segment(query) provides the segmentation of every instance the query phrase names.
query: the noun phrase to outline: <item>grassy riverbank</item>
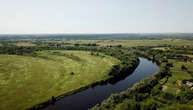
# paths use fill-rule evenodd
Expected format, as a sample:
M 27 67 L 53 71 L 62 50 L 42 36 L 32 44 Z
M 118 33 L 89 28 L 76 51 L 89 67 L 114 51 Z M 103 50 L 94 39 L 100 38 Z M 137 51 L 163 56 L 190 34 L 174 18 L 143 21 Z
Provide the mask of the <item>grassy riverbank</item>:
M 93 56 L 90 52 L 80 51 L 43 51 L 37 53 L 37 56 L 33 57 L 26 56 L 8 55 L 0 55 L 0 87 L 1 85 L 0 94 L 0 103 L 1 101 L 0 110 L 22 110 L 24 109 L 48 100 L 53 96 L 57 96 L 77 89 L 86 86 L 95 82 L 107 79 L 110 77 L 108 74 L 111 68 L 115 64 L 119 64 L 120 61 L 112 57 L 105 55 L 101 53 L 97 56 Z

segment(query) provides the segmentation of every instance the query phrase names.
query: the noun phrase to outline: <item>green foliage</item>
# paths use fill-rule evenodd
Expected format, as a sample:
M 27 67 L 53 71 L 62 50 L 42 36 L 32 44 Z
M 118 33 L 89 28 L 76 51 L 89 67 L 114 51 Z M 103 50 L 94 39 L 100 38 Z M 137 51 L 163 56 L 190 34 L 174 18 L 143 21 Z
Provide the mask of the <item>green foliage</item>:
M 189 69 L 192 63 L 186 63 L 188 62 L 190 58 L 185 57 L 181 55 L 178 55 L 178 51 L 180 48 L 177 51 L 173 50 L 167 50 L 169 51 L 150 49 L 153 47 L 142 46 L 138 46 L 140 47 L 133 47 L 132 50 L 135 54 L 154 60 L 156 62 L 161 65 L 159 72 L 157 73 L 153 76 L 152 77 L 140 82 L 130 89 L 119 94 L 119 101 L 115 103 L 108 103 L 110 102 L 114 102 L 115 99 L 111 98 L 113 96 L 111 96 L 100 105 L 96 106 L 93 110 L 101 109 L 116 110 L 133 110 L 137 109 L 142 110 L 155 110 L 165 108 L 165 109 L 169 107 L 170 108 L 178 110 L 178 108 L 172 105 L 179 104 L 187 104 L 191 101 L 193 100 L 192 95 L 193 97 L 193 95 L 192 91 L 188 88 L 181 84 L 179 79 L 189 78 L 191 77 L 187 75 L 187 73 L 191 74 L 192 69 Z M 172 92 L 168 91 L 168 85 L 170 85 L 174 87 L 179 86 L 180 86 L 185 89 L 182 91 L 177 90 Z M 192 107 L 186 107 L 182 106 L 184 107 L 180 107 L 180 109 L 186 109 L 188 110 Z M 184 63 L 185 65 L 183 66 L 179 65 L 179 61 Z M 183 72 L 177 72 L 179 71 L 187 72 L 182 75 L 182 73 Z M 171 79 L 175 79 L 175 82 L 174 80 L 172 84 Z M 180 52 L 183 53 L 187 53 L 186 51 Z M 178 75 L 178 73 L 181 73 L 181 74 Z M 124 61 L 123 64 L 125 64 Z M 185 79 L 184 82 L 186 82 Z M 105 107 L 108 106 L 108 108 Z M 172 63 L 171 61 L 172 58 Z
M 74 75 L 76 73 L 72 72 L 71 71 L 71 75 Z
M 181 68 L 184 72 L 185 71 L 188 69 L 183 65 L 182 64 Z

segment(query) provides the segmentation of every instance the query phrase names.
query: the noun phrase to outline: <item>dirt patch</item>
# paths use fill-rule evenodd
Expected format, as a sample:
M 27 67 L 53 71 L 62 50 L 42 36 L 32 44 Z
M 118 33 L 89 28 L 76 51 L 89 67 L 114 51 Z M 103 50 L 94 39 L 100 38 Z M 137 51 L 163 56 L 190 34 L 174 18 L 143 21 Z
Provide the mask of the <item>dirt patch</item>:
M 168 79 L 167 78 L 166 76 L 165 78 L 164 78 L 160 80 L 160 84 L 162 84 L 166 83 Z
M 162 87 L 162 91 L 164 91 L 169 87 L 164 85 L 163 85 Z
M 181 80 L 177 80 L 176 83 L 178 86 L 182 86 L 182 81 Z

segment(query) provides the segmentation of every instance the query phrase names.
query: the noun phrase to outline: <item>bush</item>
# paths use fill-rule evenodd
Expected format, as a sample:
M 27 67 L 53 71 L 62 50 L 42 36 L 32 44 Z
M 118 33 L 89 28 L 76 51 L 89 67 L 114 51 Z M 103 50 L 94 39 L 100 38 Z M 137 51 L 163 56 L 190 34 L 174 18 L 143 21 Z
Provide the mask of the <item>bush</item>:
M 182 65 L 181 68 L 181 70 L 185 71 L 186 69 L 187 71 L 187 67 L 185 67 L 185 65 Z
M 121 69 L 120 65 L 114 65 L 110 71 L 109 75 L 111 75 L 115 76 L 119 74 Z
M 74 75 L 76 73 L 72 72 L 71 71 L 71 75 Z

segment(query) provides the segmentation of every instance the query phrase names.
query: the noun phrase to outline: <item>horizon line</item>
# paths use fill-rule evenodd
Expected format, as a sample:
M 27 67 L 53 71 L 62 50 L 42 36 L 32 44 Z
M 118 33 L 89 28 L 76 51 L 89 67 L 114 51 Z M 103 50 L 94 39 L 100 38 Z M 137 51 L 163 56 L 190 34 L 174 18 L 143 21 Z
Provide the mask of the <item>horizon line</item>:
M 6 34 L 0 33 L 0 35 L 88 35 L 92 34 L 96 35 L 107 34 L 105 35 L 114 34 L 193 34 L 193 32 L 135 32 L 131 33 L 4 33 Z

